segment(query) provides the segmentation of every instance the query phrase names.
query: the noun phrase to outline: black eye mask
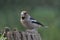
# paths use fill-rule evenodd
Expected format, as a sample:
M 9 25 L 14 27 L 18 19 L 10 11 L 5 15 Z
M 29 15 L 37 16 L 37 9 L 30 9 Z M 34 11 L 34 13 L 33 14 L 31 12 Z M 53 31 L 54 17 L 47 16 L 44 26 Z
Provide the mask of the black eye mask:
M 25 18 L 26 17 L 22 17 L 23 21 Z

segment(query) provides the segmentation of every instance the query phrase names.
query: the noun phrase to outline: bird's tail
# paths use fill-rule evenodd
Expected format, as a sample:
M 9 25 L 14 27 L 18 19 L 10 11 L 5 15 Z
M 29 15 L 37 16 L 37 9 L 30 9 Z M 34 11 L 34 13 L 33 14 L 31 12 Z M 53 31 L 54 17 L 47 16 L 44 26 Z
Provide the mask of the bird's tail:
M 44 26 L 42 27 L 47 29 L 48 27 L 49 26 Z
M 48 28 L 48 26 L 42 25 L 41 25 L 38 27 Z
M 42 24 L 41 23 L 39 27 L 47 28 L 49 27 Z

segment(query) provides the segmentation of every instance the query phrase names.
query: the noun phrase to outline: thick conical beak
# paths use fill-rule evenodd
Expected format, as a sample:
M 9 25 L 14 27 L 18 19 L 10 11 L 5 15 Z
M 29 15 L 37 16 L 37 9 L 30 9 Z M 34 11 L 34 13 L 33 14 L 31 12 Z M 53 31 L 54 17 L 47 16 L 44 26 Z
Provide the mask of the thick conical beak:
M 22 17 L 22 19 L 25 19 L 25 17 Z

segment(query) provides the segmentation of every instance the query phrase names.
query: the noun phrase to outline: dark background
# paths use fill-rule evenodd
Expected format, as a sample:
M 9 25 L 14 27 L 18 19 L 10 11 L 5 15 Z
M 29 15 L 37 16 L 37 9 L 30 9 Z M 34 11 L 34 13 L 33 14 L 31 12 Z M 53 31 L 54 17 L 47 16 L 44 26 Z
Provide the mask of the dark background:
M 16 27 L 20 30 L 23 31 L 21 30 L 25 30 L 25 28 L 21 25 L 20 20 L 20 12 L 23 10 L 27 10 L 32 17 L 36 19 L 40 22 L 44 24 L 44 25 L 48 25 L 48 29 L 41 28 L 40 27 L 38 31 L 39 31 L 41 35 L 43 40 L 60 40 L 60 0 L 0 0 L 0 29 L 1 31 L 4 27 L 8 27 L 12 28 Z

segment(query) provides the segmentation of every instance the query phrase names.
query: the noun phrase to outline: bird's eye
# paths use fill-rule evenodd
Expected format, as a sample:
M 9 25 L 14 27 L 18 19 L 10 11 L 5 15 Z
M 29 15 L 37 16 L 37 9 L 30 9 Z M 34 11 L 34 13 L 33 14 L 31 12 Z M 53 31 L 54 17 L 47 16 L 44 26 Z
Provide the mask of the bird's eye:
M 27 13 L 24 13 L 25 16 Z

